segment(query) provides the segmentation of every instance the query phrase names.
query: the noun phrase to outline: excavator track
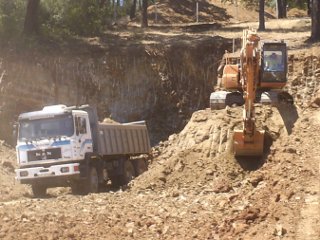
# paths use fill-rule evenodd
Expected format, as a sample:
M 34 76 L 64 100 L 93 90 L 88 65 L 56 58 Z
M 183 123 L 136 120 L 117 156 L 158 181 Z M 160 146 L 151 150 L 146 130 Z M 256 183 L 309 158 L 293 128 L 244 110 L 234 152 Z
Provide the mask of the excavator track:
M 244 103 L 243 94 L 240 92 L 238 91 L 236 92 L 219 91 L 211 93 L 210 100 L 210 106 L 211 110 L 216 110 L 223 109 L 227 106 L 232 107 L 238 106 L 242 106 Z

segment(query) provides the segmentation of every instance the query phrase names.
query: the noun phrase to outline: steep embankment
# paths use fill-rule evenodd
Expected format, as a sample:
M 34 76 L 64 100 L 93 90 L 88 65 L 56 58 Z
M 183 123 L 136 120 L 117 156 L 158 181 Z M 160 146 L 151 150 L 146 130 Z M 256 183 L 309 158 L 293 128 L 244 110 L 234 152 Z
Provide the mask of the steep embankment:
M 57 50 L 53 53 L 49 50 L 44 48 L 14 51 L 1 51 L 2 61 L 1 69 L 5 76 L 0 83 L 0 126 L 2 130 L 0 134 L 0 139 L 11 140 L 12 126 L 19 113 L 41 108 L 45 105 L 62 103 L 67 105 L 92 104 L 97 106 L 100 118 L 111 117 L 120 122 L 134 121 L 144 119 L 148 121 L 153 144 L 166 137 L 173 132 L 179 130 L 183 127 L 193 111 L 203 108 L 208 104 L 207 99 L 216 78 L 216 64 L 220 59 L 225 49 L 230 49 L 231 41 L 218 37 L 204 37 L 179 35 L 175 36 L 163 36 L 130 32 L 132 33 L 112 34 L 102 38 L 85 39 L 86 43 L 77 43 Z

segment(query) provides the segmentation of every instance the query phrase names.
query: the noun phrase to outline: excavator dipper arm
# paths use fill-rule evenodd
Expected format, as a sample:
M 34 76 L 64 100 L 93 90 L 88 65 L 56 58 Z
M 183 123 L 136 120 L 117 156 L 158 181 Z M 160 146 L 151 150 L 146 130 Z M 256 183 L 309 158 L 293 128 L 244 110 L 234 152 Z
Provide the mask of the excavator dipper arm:
M 235 130 L 233 140 L 234 150 L 235 156 L 260 156 L 263 154 L 264 142 L 264 131 L 257 131 L 255 123 L 255 114 L 254 101 L 256 97 L 256 92 L 259 76 L 259 65 L 260 53 L 258 50 L 259 37 L 255 34 L 244 31 L 242 48 L 240 60 L 241 60 L 242 72 L 242 78 L 243 96 L 245 101 L 243 113 L 243 126 L 242 130 Z

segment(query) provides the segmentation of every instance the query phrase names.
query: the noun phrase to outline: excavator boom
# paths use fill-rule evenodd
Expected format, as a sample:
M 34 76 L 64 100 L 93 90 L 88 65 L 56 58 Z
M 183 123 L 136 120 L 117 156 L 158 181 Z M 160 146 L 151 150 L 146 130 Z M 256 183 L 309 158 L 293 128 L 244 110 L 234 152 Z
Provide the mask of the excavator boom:
M 243 90 L 243 97 L 245 101 L 244 105 L 243 116 L 243 128 L 240 130 L 235 130 L 233 140 L 234 152 L 236 156 L 260 156 L 263 154 L 264 142 L 264 131 L 260 131 L 256 130 L 255 119 L 255 111 L 254 102 L 256 97 L 256 93 L 259 80 L 260 52 L 258 46 L 260 39 L 255 32 L 245 30 L 243 35 L 243 39 L 242 48 L 240 55 L 240 61 L 242 72 L 242 80 L 241 82 Z

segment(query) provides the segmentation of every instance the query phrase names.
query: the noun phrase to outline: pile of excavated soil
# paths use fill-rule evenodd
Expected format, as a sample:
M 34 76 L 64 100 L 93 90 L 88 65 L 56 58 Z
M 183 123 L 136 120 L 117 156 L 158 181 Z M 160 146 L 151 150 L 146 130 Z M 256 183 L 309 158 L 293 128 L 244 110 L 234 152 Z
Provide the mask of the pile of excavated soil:
M 16 160 L 15 150 L 7 146 L 2 142 L 0 140 L 0 201 L 3 201 L 10 200 L 22 197 L 23 195 L 27 195 L 27 189 L 26 187 L 21 185 L 17 182 L 15 181 L 14 176 L 15 176 L 14 169 L 17 167 Z
M 110 118 L 106 118 L 104 119 L 103 119 L 102 123 L 109 124 L 120 124 L 120 123 Z
M 154 163 L 150 168 L 148 172 L 144 174 L 143 181 L 138 181 L 134 186 L 141 189 L 166 189 L 180 187 L 190 189 L 199 189 L 199 184 L 202 186 L 207 185 L 219 192 L 220 184 L 228 184 L 222 189 L 230 189 L 232 184 L 227 181 L 232 175 L 232 180 L 242 180 L 244 173 L 244 169 L 234 158 L 232 151 L 232 137 L 234 129 L 242 129 L 242 108 L 228 108 L 230 109 L 212 111 L 208 109 L 195 112 L 186 127 L 179 134 L 171 135 L 168 141 L 161 143 L 152 150 L 155 157 Z M 260 130 L 266 130 L 270 140 L 276 140 L 279 136 L 283 137 L 287 135 L 287 129 L 277 109 L 270 106 L 261 107 L 257 105 L 256 110 L 256 115 L 259 120 L 256 127 Z M 294 118 L 297 118 L 297 113 L 293 106 L 290 115 L 286 122 L 292 122 Z M 258 167 L 265 161 L 266 156 L 260 160 L 252 160 Z M 292 124 L 287 126 L 292 128 Z

